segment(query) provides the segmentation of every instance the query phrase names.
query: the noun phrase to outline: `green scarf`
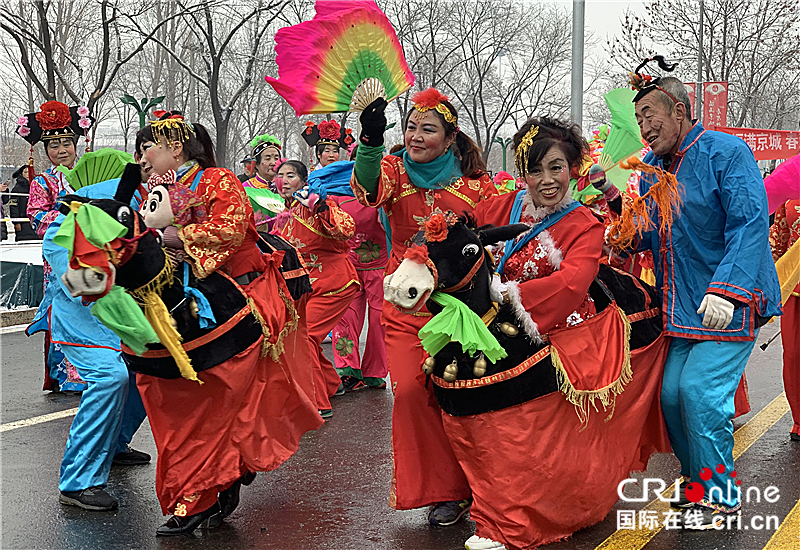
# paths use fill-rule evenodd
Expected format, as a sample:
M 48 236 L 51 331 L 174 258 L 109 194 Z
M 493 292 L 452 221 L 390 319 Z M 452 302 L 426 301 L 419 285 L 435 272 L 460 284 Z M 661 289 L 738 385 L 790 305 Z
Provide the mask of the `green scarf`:
M 462 177 L 461 164 L 460 160 L 456 158 L 452 150 L 448 150 L 445 154 L 428 163 L 418 163 L 412 160 L 405 148 L 395 153 L 395 156 L 402 156 L 403 163 L 411 181 L 415 186 L 426 189 L 443 189 Z
M 418 332 L 423 348 L 432 357 L 450 342 L 461 342 L 462 351 L 471 355 L 482 351 L 492 364 L 503 358 L 507 357 L 507 353 L 488 329 L 481 318 L 458 299 L 438 291 L 434 291 L 429 298 L 444 308 L 441 312 L 432 317 Z
M 87 203 L 81 203 L 77 210 L 70 210 L 53 239 L 54 244 L 64 247 L 68 250 L 70 259 L 73 257 L 73 252 L 76 222 L 87 241 L 96 247 L 101 249 L 108 243 L 119 237 L 124 236 L 127 232 L 127 228 L 98 207 Z
M 93 315 L 112 331 L 129 347 L 138 355 L 142 355 L 147 350 L 146 343 L 159 343 L 159 339 L 152 327 L 145 317 L 141 309 L 130 295 L 121 287 L 113 285 L 109 293 L 92 305 L 91 311 Z

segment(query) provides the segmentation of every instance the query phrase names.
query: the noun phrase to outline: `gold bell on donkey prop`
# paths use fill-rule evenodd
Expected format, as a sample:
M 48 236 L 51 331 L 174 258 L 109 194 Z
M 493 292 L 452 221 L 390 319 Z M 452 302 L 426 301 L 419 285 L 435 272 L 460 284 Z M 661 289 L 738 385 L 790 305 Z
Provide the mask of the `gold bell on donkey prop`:
M 452 363 L 446 366 L 444 371 L 443 378 L 446 382 L 453 382 L 457 379 L 458 369 L 456 360 L 454 359 Z
M 427 357 L 423 363 L 422 370 L 425 375 L 431 375 L 434 370 L 436 362 L 433 357 Z
M 198 319 L 199 313 L 199 308 L 195 299 L 192 299 L 189 304 L 189 312 L 191 316 L 195 319 Z
M 479 378 L 485 376 L 488 366 L 486 361 L 482 353 L 481 356 L 474 362 L 473 371 L 474 376 Z
M 519 330 L 516 326 L 511 323 L 507 322 L 502 322 L 499 328 L 502 333 L 510 337 L 514 337 L 518 335 Z

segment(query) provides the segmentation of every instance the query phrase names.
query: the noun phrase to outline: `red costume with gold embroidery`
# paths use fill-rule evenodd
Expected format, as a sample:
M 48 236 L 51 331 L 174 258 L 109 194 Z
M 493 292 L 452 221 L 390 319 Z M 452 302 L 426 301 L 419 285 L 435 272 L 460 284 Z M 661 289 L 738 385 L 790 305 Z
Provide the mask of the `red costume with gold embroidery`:
M 322 422 L 313 399 L 312 377 L 307 363 L 292 362 L 292 346 L 307 344 L 296 341 L 296 330 L 283 330 L 290 324 L 294 307 L 278 268 L 281 260 L 269 254 L 262 254 L 256 243 L 257 238 L 252 209 L 239 180 L 228 169 L 210 168 L 201 171 L 196 162 L 179 179 L 177 184 L 193 187 L 202 200 L 206 215 L 203 222 L 189 223 L 178 231 L 196 275 L 202 278 L 218 270 L 234 278 L 249 274 L 253 282 L 241 284 L 260 315 L 264 335 L 277 350 L 287 348 L 275 361 L 269 354 L 263 357 L 261 340 L 233 358 L 198 374 L 202 384 L 183 379 L 165 379 L 139 373 L 137 382 L 151 425 L 158 452 L 156 488 L 163 512 L 183 516 L 193 515 L 212 507 L 220 493 L 247 472 L 268 471 L 276 468 L 296 451 L 301 435 L 320 426 Z
M 392 435 L 394 473 L 389 504 L 396 509 L 411 509 L 437 503 L 471 498 L 471 490 L 442 427 L 442 413 L 434 398 L 432 386 L 425 388 L 425 376 L 420 369 L 424 356 L 417 333 L 431 316 L 425 307 L 413 315 L 399 312 L 389 302 L 384 302 L 382 322 L 386 328 L 386 346 L 394 396 Z M 417 232 L 423 228 L 425 220 L 434 212 L 470 212 L 483 200 L 497 194 L 493 183 L 487 174 L 476 179 L 463 176 L 443 189 L 426 189 L 415 186 L 406 172 L 402 158 L 388 155 L 381 162 L 376 198 L 370 201 L 366 189 L 358 184 L 355 174 L 351 183 L 358 201 L 367 206 L 383 207 L 390 222 L 392 249 L 385 274 L 394 273 Z
M 783 316 L 781 320 L 781 334 L 783 349 L 783 377 L 786 396 L 792 412 L 793 422 L 792 433 L 800 435 L 800 283 L 783 305 Z M 778 208 L 775 214 L 775 220 L 770 229 L 770 243 L 774 260 L 777 261 L 792 246 L 800 239 L 800 200 L 789 200 Z
M 325 208 L 315 213 L 295 200 L 289 207 L 282 226 L 280 217 L 272 232 L 280 235 L 295 247 L 301 255 L 310 275 L 313 291 L 306 304 L 306 313 L 309 341 L 312 351 L 317 406 L 321 410 L 331 409 L 329 397 L 334 395 L 341 382 L 332 363 L 324 356 L 321 346 L 322 339 L 327 336 L 347 310 L 359 287 L 358 275 L 348 256 L 350 247 L 347 240 L 352 237 L 355 227 L 352 217 L 340 209 L 334 200 L 330 198 L 325 201 Z

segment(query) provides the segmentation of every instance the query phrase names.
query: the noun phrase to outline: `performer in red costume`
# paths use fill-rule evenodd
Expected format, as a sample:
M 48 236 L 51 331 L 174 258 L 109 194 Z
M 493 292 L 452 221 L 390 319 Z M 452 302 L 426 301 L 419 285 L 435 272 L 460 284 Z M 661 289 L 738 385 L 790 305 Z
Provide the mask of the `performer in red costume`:
M 301 435 L 322 425 L 316 406 L 309 400 L 311 377 L 294 372 L 308 366 L 289 363 L 283 353 L 263 355 L 261 339 L 245 351 L 197 375 L 203 384 L 184 379 L 168 379 L 139 374 L 137 380 L 158 450 L 156 488 L 163 512 L 175 514 L 156 531 L 161 536 L 188 534 L 198 527 L 214 527 L 238 505 L 240 485 L 252 482 L 253 472 L 274 470 L 297 450 Z M 160 119 L 139 132 L 136 149 L 143 152 L 154 173 L 162 176 L 175 170 L 177 181 L 171 184 L 188 186 L 201 200 L 205 216 L 179 227 L 170 224 L 163 232 L 164 245 L 185 255 L 198 279 L 217 271 L 226 275 L 244 288 L 260 318 L 270 349 L 281 350 L 292 315 L 290 301 L 280 283 L 283 279 L 270 255 L 260 253 L 251 207 L 241 183 L 230 170 L 215 167 L 213 147 L 207 131 L 199 124 L 189 125 L 178 112 L 160 112 Z
M 404 149 L 383 159 L 386 102 L 379 98 L 361 114 L 362 131 L 352 182 L 353 191 L 361 204 L 383 209 L 388 217 L 392 249 L 386 271 L 389 275 L 396 270 L 413 238 L 433 212 L 471 212 L 481 201 L 497 193 L 476 144 L 459 129 L 457 112 L 446 96 L 432 88 L 413 96 L 414 107 L 404 121 Z M 425 388 L 425 377 L 419 368 L 424 355 L 417 333 L 430 317 L 430 313 L 424 308 L 412 316 L 401 312 L 385 301 L 381 320 L 386 328 L 386 346 L 394 396 L 392 439 L 394 470 L 391 486 L 390 506 L 402 510 L 434 505 L 428 517 L 432 525 L 451 525 L 463 517 L 471 505 L 471 491 L 442 427 L 441 410 L 435 401 L 431 387 Z
M 286 199 L 287 210 L 279 214 L 272 231 L 285 239 L 299 251 L 309 272 L 313 291 L 306 304 L 306 317 L 309 340 L 312 350 L 316 400 L 321 415 L 326 419 L 332 417 L 332 409 L 329 398 L 337 393 L 342 382 L 332 363 L 324 356 L 321 343 L 346 312 L 360 285 L 357 273 L 348 258 L 349 246 L 347 240 L 352 237 L 355 225 L 351 216 L 340 209 L 332 198 L 322 200 L 316 195 L 304 190 L 308 177 L 307 168 L 299 161 L 291 160 L 280 164 L 276 178 L 279 193 Z
M 790 433 L 791 440 L 800 442 L 800 283 L 783 305 L 783 316 L 781 320 L 781 336 L 783 348 L 783 380 L 787 399 L 790 405 L 793 421 L 793 426 Z M 770 229 L 770 241 L 773 257 L 776 262 L 800 239 L 800 200 L 789 200 L 778 208 L 775 214 L 775 220 Z

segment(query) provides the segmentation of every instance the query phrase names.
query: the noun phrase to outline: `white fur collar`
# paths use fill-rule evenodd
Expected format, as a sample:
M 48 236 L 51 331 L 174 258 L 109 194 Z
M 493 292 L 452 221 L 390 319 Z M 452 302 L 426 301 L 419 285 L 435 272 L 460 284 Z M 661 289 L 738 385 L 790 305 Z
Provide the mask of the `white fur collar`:
M 562 200 L 554 206 L 545 207 L 541 207 L 534 205 L 531 199 L 530 193 L 526 193 L 523 199 L 524 208 L 523 213 L 531 217 L 534 221 L 538 221 L 550 214 L 556 212 L 563 210 L 568 207 L 574 200 L 571 194 L 568 190 Z

